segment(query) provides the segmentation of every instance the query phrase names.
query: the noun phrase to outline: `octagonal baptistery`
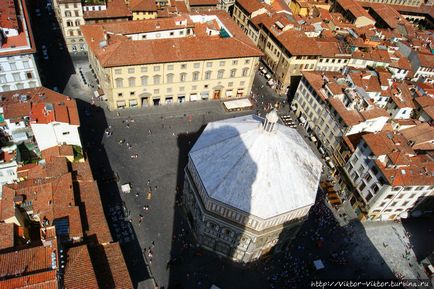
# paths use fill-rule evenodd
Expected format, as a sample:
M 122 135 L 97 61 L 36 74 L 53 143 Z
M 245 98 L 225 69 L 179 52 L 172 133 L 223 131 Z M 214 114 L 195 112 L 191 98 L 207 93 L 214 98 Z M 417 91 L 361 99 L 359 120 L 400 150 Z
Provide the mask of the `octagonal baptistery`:
M 279 124 L 277 113 L 273 111 L 266 115 L 265 119 L 252 115 L 240 117 L 209 123 L 189 153 L 188 165 L 185 169 L 184 200 L 190 224 L 200 245 L 219 254 L 240 262 L 249 262 L 257 259 L 267 253 L 273 248 L 278 251 L 286 247 L 295 236 L 315 201 L 322 167 L 321 163 L 296 130 Z

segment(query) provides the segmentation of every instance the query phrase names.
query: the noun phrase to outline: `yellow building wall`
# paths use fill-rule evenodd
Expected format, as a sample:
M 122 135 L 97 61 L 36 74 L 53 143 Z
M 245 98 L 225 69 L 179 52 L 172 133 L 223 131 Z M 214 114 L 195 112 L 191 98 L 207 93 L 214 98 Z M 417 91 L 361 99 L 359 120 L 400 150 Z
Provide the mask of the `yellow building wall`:
M 245 58 L 237 58 L 213 60 L 205 60 L 147 65 L 142 65 L 108 68 L 101 73 L 102 78 L 105 73 L 109 75 L 105 84 L 100 78 L 100 84 L 108 99 L 109 109 L 116 109 L 124 107 L 133 107 L 152 106 L 159 101 L 159 105 L 182 102 L 193 101 L 195 97 L 199 100 L 208 93 L 207 99 L 227 99 L 244 97 L 249 95 L 259 61 L 259 57 L 249 57 Z M 154 82 L 154 76 L 160 76 L 160 83 Z M 197 73 L 197 80 L 193 79 L 193 73 Z M 210 78 L 206 79 L 207 72 L 210 72 Z M 243 69 L 248 73 L 243 77 Z M 181 80 L 181 74 L 185 74 L 185 78 Z M 122 86 L 118 86 L 120 80 L 122 80 Z M 219 71 L 223 72 L 219 79 Z M 235 74 L 230 74 L 233 69 Z M 142 83 L 142 78 L 147 80 Z M 172 74 L 173 80 L 170 80 Z
M 157 17 L 157 12 L 133 12 L 133 20 L 153 19 L 156 19 Z

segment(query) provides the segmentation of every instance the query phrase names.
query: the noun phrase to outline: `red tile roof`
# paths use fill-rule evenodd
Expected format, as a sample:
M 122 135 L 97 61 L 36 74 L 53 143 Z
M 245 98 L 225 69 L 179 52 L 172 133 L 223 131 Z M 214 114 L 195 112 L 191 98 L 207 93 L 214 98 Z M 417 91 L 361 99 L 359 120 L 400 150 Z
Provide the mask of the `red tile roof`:
M 75 100 L 47 88 L 43 87 L 26 89 L 4 92 L 2 92 L 3 99 L 0 105 L 3 107 L 5 119 L 12 119 L 21 118 L 25 116 L 30 116 L 32 121 L 39 123 L 48 123 L 53 121 L 66 122 L 75 125 L 79 125 L 79 117 Z M 52 111 L 48 111 L 45 105 L 47 104 L 51 105 L 53 109 Z M 20 96 L 27 96 L 26 100 L 22 100 Z
M 53 245 L 49 246 L 39 246 L 35 247 L 11 252 L 0 254 L 0 279 L 14 277 L 18 275 L 29 275 L 43 271 L 48 271 L 52 270 L 52 253 L 56 251 L 57 247 Z
M 11 279 L 1 280 L 0 283 L 0 288 L 5 289 L 18 289 L 16 288 L 25 289 L 57 289 L 58 282 L 56 278 L 56 274 L 58 273 L 54 270 L 38 273 L 30 275 L 16 277 Z
M 6 249 L 9 248 L 14 247 L 14 239 L 15 241 L 14 234 L 14 224 L 12 223 L 0 223 L 0 250 Z
M 130 7 L 131 11 L 136 12 L 157 12 L 157 6 L 154 0 L 131 0 L 130 3 Z
M 176 7 L 178 12 L 181 13 L 188 13 L 189 11 L 187 7 L 185 2 L 183 1 L 175 1 L 174 3 Z
M 303 32 L 295 30 L 287 30 L 281 34 L 277 37 L 280 42 L 288 51 L 292 55 L 297 56 L 301 56 L 320 55 L 321 53 L 319 48 L 315 40 L 306 36 Z M 301 42 L 304 45 L 300 45 Z
M 83 18 L 87 20 L 92 19 L 96 19 L 119 18 L 125 18 L 130 17 L 133 15 L 132 14 L 128 7 L 123 0 L 110 0 L 112 1 L 107 1 L 107 5 L 106 10 L 92 11 L 84 11 L 83 14 Z
M 67 250 L 67 259 L 64 276 L 64 282 L 65 288 L 82 289 L 95 289 L 99 288 L 90 256 L 88 250 L 87 245 L 80 245 L 82 246 L 73 247 Z
M 103 67 L 111 67 L 146 64 L 199 60 L 232 58 L 251 57 L 258 57 L 262 55 L 260 51 L 242 31 L 232 21 L 229 16 L 224 13 L 216 12 L 217 16 L 235 37 L 223 38 L 216 36 L 203 36 L 148 40 L 130 40 L 125 37 L 116 37 L 113 41 L 109 40 L 107 47 L 101 48 L 99 43 L 105 39 L 104 30 L 107 30 L 111 25 L 104 24 L 86 25 L 81 27 L 83 34 L 90 49 L 97 58 Z M 130 25 L 128 22 L 120 23 L 116 25 Z
M 36 50 L 33 35 L 31 28 L 28 14 L 26 5 L 23 5 L 24 1 L 20 0 L 15 1 L 9 0 L 0 0 L 0 27 L 17 28 L 18 24 L 18 36 L 13 36 L 7 37 L 6 40 L 0 43 L 0 48 L 11 48 L 7 51 L 1 51 L 0 56 L 12 56 L 17 55 L 34 53 Z M 22 8 L 23 14 L 22 16 L 20 12 L 19 18 L 17 18 L 16 10 L 20 11 L 19 7 Z M 22 27 L 26 27 L 27 29 L 23 31 Z
M 114 288 L 125 289 L 132 289 L 133 287 L 129 273 L 127 268 L 125 262 L 119 243 L 116 242 L 104 245 L 100 245 L 95 247 L 90 248 L 91 257 L 95 265 L 95 272 L 100 285 L 99 289 L 110 289 Z
M 193 6 L 216 6 L 219 2 L 219 0 L 189 0 L 189 3 L 190 7 Z
M 354 17 L 358 18 L 359 17 L 365 17 L 373 21 L 375 21 L 369 14 L 366 10 L 364 10 L 362 6 L 357 2 L 353 0 L 337 0 L 336 2 L 344 9 L 351 13 Z
M 243 8 L 250 14 L 260 9 L 265 7 L 265 4 L 260 2 L 256 0 L 236 0 L 235 5 L 241 6 Z M 246 15 L 249 16 L 251 15 Z

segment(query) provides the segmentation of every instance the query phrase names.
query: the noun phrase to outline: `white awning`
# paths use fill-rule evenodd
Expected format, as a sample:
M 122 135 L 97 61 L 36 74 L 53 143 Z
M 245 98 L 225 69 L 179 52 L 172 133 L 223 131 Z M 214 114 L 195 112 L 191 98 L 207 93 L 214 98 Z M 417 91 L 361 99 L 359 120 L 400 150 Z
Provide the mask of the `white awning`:
M 200 96 L 196 93 L 192 93 L 194 94 L 190 94 L 190 101 L 196 101 L 200 100 Z
M 291 109 L 292 111 L 296 111 L 297 109 L 298 108 L 294 105 L 291 105 Z
M 299 118 L 301 123 L 303 123 L 303 125 L 306 121 L 306 120 L 303 116 L 299 116 L 301 117 Z
M 236 109 L 247 108 L 252 106 L 252 104 L 250 100 L 248 99 L 238 99 L 236 100 L 226 101 L 223 103 L 226 109 L 231 110 Z
M 267 80 L 271 79 L 271 76 L 268 72 L 265 76 L 265 77 Z
M 317 142 L 317 140 L 315 136 L 311 136 L 310 139 L 312 142 Z
M 126 106 L 126 102 L 123 100 L 121 101 L 117 101 L 117 105 L 118 107 L 122 106 Z
M 330 168 L 334 169 L 332 168 L 335 168 L 334 164 L 330 159 L 328 162 L 327 160 L 327 164 Z
M 231 94 L 234 92 L 231 90 L 227 90 L 225 93 L 226 97 L 230 97 L 234 94 Z
M 136 103 L 138 103 L 136 99 L 131 99 L 133 100 L 129 100 L 129 102 L 130 106 L 134 106 L 138 104 Z
M 200 94 L 202 99 L 206 99 L 209 98 L 209 92 L 201 92 Z
M 268 80 L 267 84 L 270 86 L 272 86 L 274 84 L 274 80 L 273 79 L 269 79 L 271 80 Z

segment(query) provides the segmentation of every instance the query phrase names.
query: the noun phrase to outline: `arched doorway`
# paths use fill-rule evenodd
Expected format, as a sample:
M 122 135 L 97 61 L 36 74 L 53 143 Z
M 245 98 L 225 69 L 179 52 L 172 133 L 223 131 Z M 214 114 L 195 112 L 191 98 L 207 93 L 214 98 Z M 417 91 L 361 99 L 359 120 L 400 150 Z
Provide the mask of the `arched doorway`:
M 151 94 L 146 92 L 144 93 L 143 93 L 139 95 L 140 99 L 141 107 L 148 107 L 150 103 L 151 95 Z

